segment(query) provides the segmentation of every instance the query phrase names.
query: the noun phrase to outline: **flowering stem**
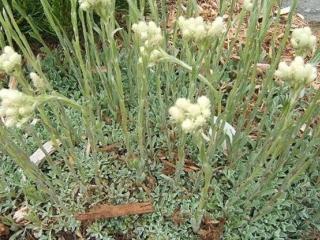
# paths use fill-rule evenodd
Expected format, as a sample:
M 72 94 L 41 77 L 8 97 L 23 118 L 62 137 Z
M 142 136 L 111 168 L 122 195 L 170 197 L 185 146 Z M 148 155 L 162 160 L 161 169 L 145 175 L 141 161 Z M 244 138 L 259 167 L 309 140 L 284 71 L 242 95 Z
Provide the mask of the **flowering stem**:
M 138 144 L 140 156 L 140 159 L 137 168 L 137 178 L 138 182 L 142 182 L 144 179 L 144 173 L 146 158 L 147 158 L 145 144 L 145 129 L 148 123 L 148 116 L 145 114 L 149 111 L 147 111 L 147 103 L 146 101 L 148 89 L 148 85 L 146 73 L 146 68 L 144 62 L 142 64 L 138 64 L 137 68 L 138 70 L 138 77 L 140 82 L 138 84 L 138 93 L 139 97 L 138 102 L 139 103 L 138 110 L 138 120 L 137 127 L 138 135 L 137 133 L 138 139 Z
M 176 168 L 175 179 L 177 183 L 180 181 L 180 176 L 182 175 L 184 167 L 185 161 L 185 152 L 184 148 L 186 141 L 186 135 L 182 130 L 182 134 L 181 139 L 178 146 L 178 163 L 176 164 Z
M 21 83 L 22 88 L 26 93 L 31 94 L 33 91 L 28 83 L 25 78 L 24 74 L 22 72 L 21 66 L 19 66 L 19 68 L 18 66 L 13 74 L 13 78 L 14 76 L 20 85 Z
M 125 99 L 122 78 L 121 71 L 118 58 L 117 55 L 118 55 L 116 43 L 113 37 L 114 33 L 113 32 L 115 28 L 115 23 L 113 18 L 108 18 L 108 16 L 104 16 L 103 18 L 104 28 L 105 31 L 110 45 L 109 50 L 110 58 L 112 62 L 111 61 L 113 70 L 114 68 L 115 74 L 115 84 L 116 88 L 119 98 L 119 107 L 121 115 L 121 126 L 124 134 L 126 149 L 127 147 L 128 156 L 132 155 L 132 150 L 131 146 L 130 137 L 128 126 L 128 113 L 127 109 L 125 105 Z
M 205 211 L 205 209 L 207 202 L 209 190 L 210 185 L 213 173 L 212 167 L 211 166 L 208 161 L 207 155 L 205 149 L 205 145 L 202 139 L 199 138 L 202 138 L 198 136 L 197 138 L 197 142 L 199 142 L 198 146 L 199 150 L 199 155 L 202 166 L 202 170 L 204 177 L 204 185 L 201 191 L 200 201 L 193 218 L 192 221 L 192 227 L 194 232 L 198 232 L 200 227 L 203 215 Z
M 198 74 L 198 77 L 200 81 L 207 85 L 212 92 L 214 97 L 218 104 L 218 105 L 219 113 L 221 108 L 220 98 L 220 94 L 218 90 L 216 90 L 207 78 L 201 74 Z M 179 59 L 173 56 L 168 54 L 161 49 L 160 51 L 164 54 L 165 57 L 162 58 L 171 62 L 179 65 L 187 70 L 192 72 L 193 70 L 192 66 L 191 66 Z
M 51 95 L 44 95 L 39 97 L 40 99 L 40 104 L 45 104 L 47 102 L 54 100 L 62 102 L 71 107 L 81 111 L 83 110 L 82 106 L 80 105 L 75 101 L 67 98 L 63 96 Z

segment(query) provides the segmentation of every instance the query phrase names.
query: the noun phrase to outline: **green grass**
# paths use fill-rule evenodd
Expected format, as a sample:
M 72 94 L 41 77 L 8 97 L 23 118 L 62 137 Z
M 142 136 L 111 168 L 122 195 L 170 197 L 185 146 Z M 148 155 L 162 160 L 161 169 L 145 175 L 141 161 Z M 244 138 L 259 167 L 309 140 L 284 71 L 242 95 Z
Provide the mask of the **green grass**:
M 47 40 L 56 43 L 56 36 L 45 15 L 43 11 L 42 6 L 40 0 L 14 0 L 9 2 L 12 7 L 14 15 L 21 30 L 24 33 L 31 39 L 37 39 L 32 28 L 30 26 L 30 21 L 35 28 L 44 36 L 46 36 Z M 56 18 L 63 28 L 67 33 L 71 34 L 72 30 L 70 11 L 71 9 L 71 5 L 70 1 L 60 0 L 50 0 L 49 3 L 51 7 L 52 13 Z M 121 12 L 127 9 L 127 5 L 126 1 L 122 0 L 117 0 L 117 8 L 119 12 Z M 3 6 L 2 0 L 0 3 L 0 10 Z

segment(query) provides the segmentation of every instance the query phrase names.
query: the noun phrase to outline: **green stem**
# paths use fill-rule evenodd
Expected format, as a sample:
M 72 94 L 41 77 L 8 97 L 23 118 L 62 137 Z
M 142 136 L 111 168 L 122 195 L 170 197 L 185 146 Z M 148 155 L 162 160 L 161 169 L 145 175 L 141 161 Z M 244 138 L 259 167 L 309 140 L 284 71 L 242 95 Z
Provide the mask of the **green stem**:
M 45 103 L 50 101 L 54 101 L 54 100 L 62 102 L 71 107 L 76 109 L 77 110 L 81 111 L 83 110 L 82 106 L 75 101 L 71 99 L 67 98 L 63 96 L 53 95 L 43 95 L 39 97 L 40 99 L 40 104 L 45 104 Z
M 205 149 L 205 145 L 203 142 L 203 140 L 198 137 L 197 140 L 199 142 L 199 146 L 198 146 L 200 154 L 200 159 L 202 166 L 202 170 L 204 177 L 204 185 L 201 191 L 201 194 L 199 204 L 197 208 L 193 219 L 192 220 L 192 227 L 194 232 L 198 232 L 200 228 L 201 223 L 205 210 L 208 198 L 209 190 L 210 185 L 213 173 L 212 167 L 209 163 Z

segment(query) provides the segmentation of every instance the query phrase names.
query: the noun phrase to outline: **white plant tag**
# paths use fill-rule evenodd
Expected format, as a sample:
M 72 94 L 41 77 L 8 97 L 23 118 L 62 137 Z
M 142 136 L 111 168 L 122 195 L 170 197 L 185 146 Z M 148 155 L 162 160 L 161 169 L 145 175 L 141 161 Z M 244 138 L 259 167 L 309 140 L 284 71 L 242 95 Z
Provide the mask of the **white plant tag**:
M 44 153 L 42 150 L 43 149 L 38 148 L 29 158 L 31 162 L 38 166 L 41 164 L 47 155 L 51 155 L 52 153 L 56 151 L 54 144 L 52 141 L 48 141 L 42 146 L 45 151 Z M 60 146 L 61 144 L 62 143 L 58 140 L 56 140 L 56 144 L 55 145 Z
M 214 116 L 213 121 L 216 124 L 220 124 L 220 121 L 221 121 L 225 122 L 221 124 L 223 127 L 223 131 L 225 135 L 227 135 L 230 141 L 231 144 L 233 140 L 233 137 L 236 133 L 236 131 L 234 127 L 230 124 L 229 123 L 222 120 L 219 120 L 219 123 L 218 121 L 218 117 Z M 210 137 L 212 136 L 212 128 L 209 129 L 208 137 L 206 134 L 202 133 L 202 137 L 207 141 L 210 141 Z M 227 148 L 227 143 L 225 140 L 223 143 L 223 149 L 226 150 Z

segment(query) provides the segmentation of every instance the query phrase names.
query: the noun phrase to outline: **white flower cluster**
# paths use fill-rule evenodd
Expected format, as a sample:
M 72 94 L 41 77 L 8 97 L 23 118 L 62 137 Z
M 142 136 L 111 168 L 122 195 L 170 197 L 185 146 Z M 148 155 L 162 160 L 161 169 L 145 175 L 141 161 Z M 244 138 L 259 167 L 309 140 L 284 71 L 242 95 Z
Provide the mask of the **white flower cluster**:
M 37 101 L 31 96 L 26 95 L 21 92 L 17 90 L 7 89 L 0 89 L 0 97 L 1 101 L 0 108 L 0 117 L 4 118 L 4 122 L 7 127 L 14 127 L 12 126 L 20 127 L 29 120 L 32 115 L 37 104 Z
M 39 75 L 34 72 L 31 72 L 29 76 L 30 76 L 30 80 L 31 79 L 33 84 L 36 89 L 40 90 L 45 88 L 45 83 L 43 79 L 39 77 Z
M 5 72 L 8 74 L 12 73 L 17 67 L 21 66 L 22 56 L 17 53 L 16 53 L 12 47 L 8 46 L 6 46 L 5 48 L 4 46 L 3 52 L 0 56 L 0 70 L 6 71 Z
M 191 103 L 189 99 L 181 98 L 177 99 L 176 104 L 169 109 L 169 113 L 172 119 L 181 125 L 182 130 L 187 133 L 195 131 L 204 126 L 207 122 L 211 114 L 210 105 L 211 107 L 210 100 L 206 96 L 202 96 L 197 99 L 197 103 Z
M 144 21 L 139 22 L 132 25 L 132 29 L 141 41 L 142 45 L 140 48 L 140 53 L 142 57 L 139 58 L 139 63 L 143 63 L 143 57 L 147 58 L 149 63 L 148 67 L 149 66 L 153 66 L 159 59 L 163 57 L 163 53 L 160 51 L 160 47 L 162 40 L 163 42 L 163 37 L 161 32 L 161 28 L 156 25 L 153 21 L 148 22 L 148 23 Z
M 79 0 L 80 8 L 81 10 L 86 11 L 95 9 L 100 8 L 107 7 L 109 5 L 110 1 L 111 0 Z
M 293 30 L 292 34 L 291 43 L 294 48 L 297 49 L 304 51 L 313 51 L 316 49 L 316 45 L 317 41 L 316 36 L 312 35 L 312 31 L 311 31 L 310 27 L 305 27 L 303 28 L 298 28 Z
M 218 36 L 226 31 L 226 28 L 222 17 L 217 17 L 213 22 L 209 23 L 204 22 L 203 18 L 199 16 L 200 17 L 193 18 L 193 17 L 186 19 L 185 17 L 181 16 L 180 16 L 178 20 L 178 24 L 181 30 L 182 36 L 187 39 L 193 39 L 196 41 L 200 41 L 207 38 L 213 38 Z
M 141 40 L 144 47 L 149 49 L 150 48 L 154 48 L 159 47 L 163 39 L 162 33 L 161 32 L 161 28 L 156 25 L 153 21 L 148 22 L 142 21 L 139 22 L 132 25 L 132 29 L 135 33 L 140 39 Z
M 317 75 L 317 69 L 311 64 L 306 64 L 304 63 L 304 59 L 301 57 L 296 57 L 289 66 L 286 62 L 280 62 L 278 69 L 275 73 L 275 76 L 282 80 L 287 81 L 289 81 L 294 88 L 307 84 L 311 82 L 316 79 Z

